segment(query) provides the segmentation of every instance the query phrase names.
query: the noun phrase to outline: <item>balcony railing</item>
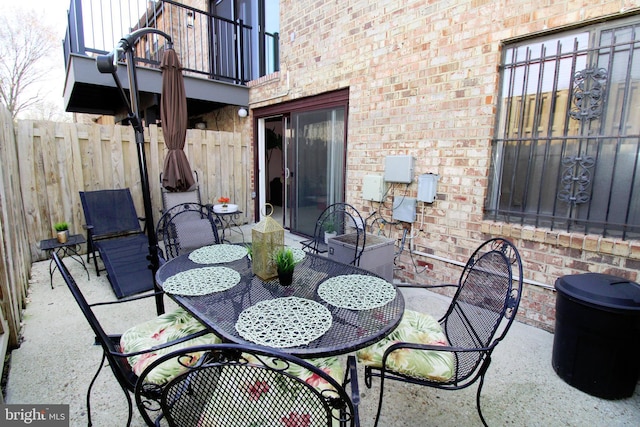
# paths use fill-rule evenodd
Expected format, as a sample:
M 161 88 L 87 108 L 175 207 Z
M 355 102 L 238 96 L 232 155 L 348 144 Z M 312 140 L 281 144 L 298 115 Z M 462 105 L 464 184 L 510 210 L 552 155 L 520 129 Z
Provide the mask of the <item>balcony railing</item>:
M 185 73 L 238 84 L 242 84 L 266 74 L 279 70 L 279 34 L 255 29 L 240 20 L 234 21 L 213 15 L 207 12 L 169 0 L 114 0 L 107 2 L 100 0 L 71 0 L 68 15 L 68 27 L 64 42 L 65 65 L 71 54 L 94 56 L 110 52 L 121 38 L 134 30 L 145 27 L 158 28 L 172 37 L 175 50 L 179 54 Z M 159 67 L 160 55 L 165 41 L 153 33 L 139 39 L 135 55 L 137 64 L 153 67 Z

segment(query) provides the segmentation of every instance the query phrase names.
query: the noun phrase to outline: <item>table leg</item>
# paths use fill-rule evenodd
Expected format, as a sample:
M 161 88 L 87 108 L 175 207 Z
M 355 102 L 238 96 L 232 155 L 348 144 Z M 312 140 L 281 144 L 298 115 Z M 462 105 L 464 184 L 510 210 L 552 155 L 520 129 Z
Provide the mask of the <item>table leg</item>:
M 223 217 L 219 215 L 216 215 L 216 219 L 215 221 L 218 228 L 218 232 L 220 241 L 220 243 L 224 243 L 226 239 L 225 238 L 225 222 L 223 221 Z
M 51 289 L 54 289 L 53 286 L 52 280 L 53 274 L 57 268 L 57 265 L 54 264 L 54 260 L 52 256 L 53 250 L 47 252 L 49 252 L 50 263 L 49 265 L 50 281 L 50 285 Z
M 232 215 L 231 219 L 230 217 L 230 221 L 231 225 L 235 228 L 230 228 L 230 231 L 233 231 L 241 235 L 242 239 L 242 243 L 245 243 L 245 239 L 241 227 L 237 224 L 235 220 L 240 215 Z
M 227 231 L 232 232 L 236 232 L 242 236 L 242 242 L 245 243 L 244 235 L 241 229 L 237 223 L 236 223 L 235 219 L 240 214 L 230 214 L 220 215 L 216 214 L 217 221 L 220 225 L 219 233 L 221 242 L 231 243 L 226 237 Z
M 79 245 L 76 245 L 72 246 L 67 246 L 63 248 L 65 256 L 67 254 L 69 258 L 81 264 L 87 274 L 88 281 L 89 279 L 90 281 L 90 276 L 86 265 L 81 255 L 78 253 Z
M 90 280 L 90 276 L 86 265 L 82 257 L 78 252 L 80 245 L 75 245 L 71 246 L 64 246 L 53 249 L 49 251 L 50 264 L 49 267 L 50 279 L 50 283 L 51 289 L 54 289 L 52 279 L 54 273 L 57 269 L 57 265 L 55 265 L 52 255 L 53 251 L 55 250 L 61 259 L 66 256 L 71 259 L 79 263 L 84 269 L 87 274 L 87 279 Z

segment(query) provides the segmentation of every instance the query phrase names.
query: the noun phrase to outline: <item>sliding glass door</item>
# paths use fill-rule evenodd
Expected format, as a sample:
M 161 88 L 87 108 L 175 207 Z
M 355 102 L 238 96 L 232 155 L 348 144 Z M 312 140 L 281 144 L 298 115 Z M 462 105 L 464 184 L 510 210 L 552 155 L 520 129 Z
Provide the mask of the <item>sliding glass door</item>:
M 323 210 L 330 204 L 344 200 L 345 144 L 345 106 L 308 111 L 293 112 L 285 120 L 285 225 L 293 232 L 305 235 L 312 235 L 314 231 L 315 221 Z
M 291 232 L 305 236 L 313 236 L 316 219 L 329 204 L 344 201 L 345 194 L 346 161 L 349 88 L 344 89 L 259 108 L 253 110 L 257 132 L 256 149 L 258 155 L 256 173 L 258 180 L 256 203 L 256 213 L 263 212 L 265 203 L 269 202 L 276 207 L 274 216 Z M 263 215 L 257 215 L 256 220 L 260 220 Z

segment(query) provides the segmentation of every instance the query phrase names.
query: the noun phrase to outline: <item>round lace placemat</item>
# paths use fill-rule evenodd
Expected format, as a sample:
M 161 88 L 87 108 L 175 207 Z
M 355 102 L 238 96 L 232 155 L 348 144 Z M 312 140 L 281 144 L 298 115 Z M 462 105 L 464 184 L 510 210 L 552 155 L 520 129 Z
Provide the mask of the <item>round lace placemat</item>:
M 210 264 L 231 262 L 242 258 L 248 254 L 247 248 L 239 245 L 219 244 L 202 247 L 195 250 L 189 254 L 189 258 L 192 262 L 200 264 Z
M 302 249 L 289 247 L 287 248 L 291 250 L 293 254 L 294 262 L 297 264 L 302 261 L 305 257 L 306 256 L 305 252 Z
M 203 267 L 189 270 L 178 273 L 168 278 L 162 286 L 164 291 L 168 293 L 190 296 L 204 295 L 227 290 L 239 283 L 241 278 L 239 272 L 227 267 Z
M 254 343 L 275 348 L 285 348 L 304 345 L 320 337 L 332 326 L 332 316 L 328 309 L 315 301 L 296 297 L 283 297 L 259 302 L 245 310 L 241 313 L 236 324 L 236 329 L 243 338 Z
M 396 291 L 392 284 L 378 277 L 357 274 L 355 275 L 343 275 L 330 278 L 320 284 L 317 291 L 319 296 L 325 301 L 333 306 L 355 310 L 367 310 L 383 306 L 393 300 L 396 296 Z

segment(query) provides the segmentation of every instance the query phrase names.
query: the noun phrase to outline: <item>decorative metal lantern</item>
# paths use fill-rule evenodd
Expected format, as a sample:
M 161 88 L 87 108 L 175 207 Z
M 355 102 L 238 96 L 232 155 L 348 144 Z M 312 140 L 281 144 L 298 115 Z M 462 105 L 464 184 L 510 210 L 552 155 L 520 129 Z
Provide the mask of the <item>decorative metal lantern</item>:
M 265 281 L 277 276 L 277 270 L 275 264 L 272 260 L 273 253 L 279 248 L 284 246 L 284 230 L 282 226 L 271 217 L 273 210 L 273 205 L 267 204 L 271 208 L 271 212 L 265 215 L 261 221 L 252 228 L 252 265 L 253 273 Z

